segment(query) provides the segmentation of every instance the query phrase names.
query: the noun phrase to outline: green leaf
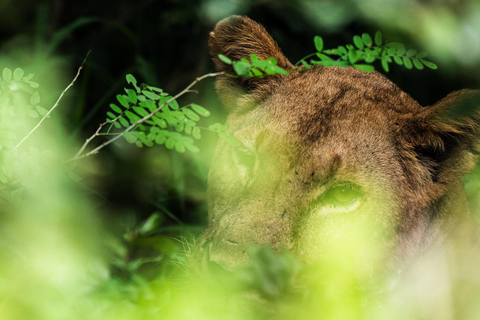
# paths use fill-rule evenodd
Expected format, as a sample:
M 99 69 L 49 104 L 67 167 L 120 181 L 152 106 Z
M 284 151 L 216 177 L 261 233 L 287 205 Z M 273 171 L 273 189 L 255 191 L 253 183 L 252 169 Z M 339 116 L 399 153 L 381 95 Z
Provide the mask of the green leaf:
M 168 137 L 165 143 L 165 147 L 170 150 L 171 150 L 175 147 L 176 141 L 177 140 L 172 137 Z
M 129 106 L 128 100 L 126 96 L 124 95 L 120 95 L 120 94 L 116 96 L 117 100 L 123 107 L 128 108 Z
M 118 129 L 122 128 L 121 127 L 121 124 L 117 122 L 113 122 L 114 127 Z
M 28 116 L 32 118 L 38 118 L 38 112 L 32 109 L 29 109 L 27 112 Z
M 124 117 L 119 117 L 118 119 L 122 126 L 123 125 L 125 127 L 129 127 L 130 124 L 129 123 Z
M 175 130 L 178 132 L 183 132 L 185 127 L 185 126 L 184 122 L 180 122 L 175 126 Z
M 108 112 L 106 113 L 109 118 L 114 119 L 116 118 L 116 115 L 111 112 Z
M 396 55 L 397 55 L 401 56 L 405 54 L 406 50 L 406 49 L 403 45 L 402 47 L 398 47 L 396 50 Z
M 201 131 L 199 127 L 194 127 L 192 132 L 192 136 L 196 139 L 200 139 L 201 137 Z
M 189 109 L 185 107 L 182 110 L 186 117 L 187 117 L 192 120 L 197 121 L 201 120 L 200 119 L 200 118 L 196 113 Z
M 132 74 L 128 74 L 127 73 L 126 78 L 127 83 L 131 84 L 135 86 L 137 84 L 137 80 L 135 78 Z
M 257 68 L 253 68 L 251 71 L 253 72 L 254 76 L 261 78 L 263 77 L 263 73 L 258 69 Z
M 15 81 L 19 81 L 23 78 L 24 74 L 24 71 L 20 68 L 16 68 L 13 73 L 13 78 Z
M 420 70 L 424 69 L 424 66 L 419 59 L 416 58 L 412 58 L 413 64 L 418 70 Z
M 250 64 L 243 61 L 236 61 L 234 62 L 233 63 L 233 67 L 236 74 L 240 76 L 250 76 L 250 71 L 249 73 L 250 65 Z
M 358 60 L 357 57 L 357 51 L 354 49 L 350 50 L 349 51 L 348 56 L 349 62 L 352 64 L 356 64 L 354 63 Z
M 133 104 L 136 104 L 137 102 L 137 95 L 135 90 L 129 89 L 124 90 L 126 91 L 128 100 Z
M 390 55 L 395 55 L 397 51 L 397 48 L 392 47 L 387 49 L 387 54 Z
M 439 67 L 436 64 L 426 60 L 422 59 L 419 60 L 427 67 L 431 69 L 435 70 Z
M 127 131 L 128 132 L 124 132 L 123 135 L 127 142 L 132 143 L 132 144 L 137 142 L 138 138 L 137 137 L 134 133 Z
M 151 112 L 156 112 L 154 111 L 158 108 L 157 107 L 154 101 L 150 100 L 144 100 L 146 101 L 141 101 L 138 105 L 146 109 L 147 109 Z
M 364 33 L 363 35 L 362 33 L 362 37 L 363 43 L 367 46 L 371 46 L 373 42 L 372 43 L 372 39 L 370 35 L 366 33 Z
M 374 38 L 375 43 L 377 46 L 381 46 L 383 42 L 382 35 L 383 34 L 379 31 L 377 31 L 375 35 L 375 40 Z
M 362 64 L 356 64 L 352 67 L 354 67 L 362 71 L 366 72 L 370 72 L 375 70 L 374 66 L 370 65 Z
M 156 116 L 152 117 L 152 118 L 155 124 L 159 126 L 159 127 L 163 129 L 167 128 L 167 126 L 168 126 L 166 121 L 165 120 L 160 118 Z
M 273 69 L 276 74 L 287 75 L 289 74 L 288 71 L 287 71 L 284 69 L 278 66 L 274 66 Z
M 8 81 L 10 81 L 12 77 L 12 73 L 11 69 L 7 68 L 4 68 L 3 71 L 3 80 Z
M 42 107 L 37 105 L 38 106 L 35 106 L 36 111 L 42 116 L 45 116 L 48 112 L 48 110 Z
M 416 50 L 412 49 L 408 50 L 406 53 L 407 57 L 413 57 L 417 52 Z
M 143 118 L 144 117 L 149 115 L 149 111 L 148 113 L 144 108 L 136 106 L 132 107 L 133 111 L 139 115 L 139 116 Z
M 31 96 L 30 100 L 30 104 L 33 105 L 37 105 L 40 101 L 40 96 L 38 92 L 36 92 Z
M 151 100 L 159 100 L 160 98 L 160 96 L 152 92 L 147 90 L 143 90 L 142 93 L 144 96 Z
M 180 153 L 184 153 L 185 151 L 185 147 L 183 143 L 180 140 L 175 143 L 175 150 Z
M 199 105 L 195 104 L 191 104 L 191 108 L 197 113 L 202 116 L 206 117 L 210 116 L 211 112 Z
M 323 61 L 332 61 L 334 60 L 330 57 L 326 55 L 321 53 L 318 53 L 316 54 L 318 58 L 319 58 Z
M 399 65 L 403 65 L 403 61 L 401 57 L 397 56 L 393 56 L 394 61 Z
M 198 153 L 200 151 L 198 147 L 193 144 L 189 144 L 187 143 L 185 144 L 186 150 L 187 148 L 190 152 L 194 153 Z
M 143 144 L 149 147 L 151 147 L 153 146 L 153 142 L 146 136 L 145 132 L 134 132 L 138 135 L 137 136 L 142 143 Z
M 347 55 L 347 50 L 344 46 L 340 46 L 337 48 L 338 54 L 343 55 Z
M 316 52 L 321 52 L 323 49 L 323 41 L 322 37 L 321 37 L 317 35 L 317 36 L 314 37 L 314 43 L 315 49 L 318 51 Z
M 375 55 L 367 53 L 365 56 L 365 62 L 369 63 L 373 63 L 376 59 Z
M 362 38 L 360 36 L 356 35 L 353 37 L 353 41 L 355 45 L 358 49 L 362 49 L 364 48 L 364 44 Z
M 427 54 L 429 53 L 422 51 L 424 52 L 420 52 L 415 55 L 415 58 L 420 59 L 424 58 L 429 55 Z
M 33 72 L 32 74 L 31 72 L 29 75 L 23 78 L 23 81 L 30 81 L 34 76 Z
M 384 56 L 381 58 L 381 62 L 382 66 L 385 71 L 385 72 L 389 72 L 388 57 L 389 56 Z
M 168 104 L 172 110 L 177 110 L 179 109 L 179 105 L 177 101 L 178 100 L 173 100 Z
M 148 89 L 152 91 L 154 91 L 159 93 L 163 93 L 163 89 L 156 87 L 152 86 L 148 86 Z
M 119 113 L 123 113 L 122 112 L 121 108 L 116 105 L 112 103 L 111 105 L 110 103 L 110 108 L 115 112 L 121 114 Z
M 160 131 L 155 139 L 155 143 L 159 144 L 160 145 L 164 144 L 167 140 L 168 136 L 167 137 L 168 132 L 164 131 Z
M 30 85 L 31 88 L 38 88 L 39 86 L 40 85 L 36 82 L 30 81 L 26 81 L 26 83 Z
M 132 124 L 142 119 L 134 113 L 130 111 L 126 111 L 125 114 L 128 118 Z
M 225 56 L 226 55 L 220 54 L 219 53 L 218 58 L 225 63 L 230 65 L 232 64 L 232 60 Z
M 306 70 L 310 70 L 311 68 L 311 66 L 304 60 L 302 60 L 300 61 L 305 68 Z
M 413 67 L 411 59 L 407 57 L 403 57 L 404 66 L 408 69 L 411 69 Z

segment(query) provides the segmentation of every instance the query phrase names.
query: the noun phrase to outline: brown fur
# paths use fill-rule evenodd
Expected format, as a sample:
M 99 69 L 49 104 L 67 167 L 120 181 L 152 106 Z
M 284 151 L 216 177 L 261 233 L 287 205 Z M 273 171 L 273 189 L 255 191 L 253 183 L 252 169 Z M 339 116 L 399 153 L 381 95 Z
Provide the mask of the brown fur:
M 374 225 L 375 241 L 391 251 L 396 264 L 407 259 L 461 226 L 461 233 L 470 234 L 472 227 L 460 178 L 473 168 L 479 128 L 476 113 L 455 114 L 455 109 L 462 100 L 477 103 L 476 92 L 466 90 L 453 93 L 431 107 L 422 107 L 417 102 L 378 72 L 367 73 L 351 68 L 330 67 L 263 78 L 237 79 L 219 77 L 217 83 L 218 93 L 230 112 L 228 123 L 232 133 L 243 145 L 235 147 L 220 140 L 209 177 L 209 186 L 207 196 L 210 224 L 200 240 L 194 255 L 198 260 L 214 262 L 228 269 L 248 260 L 246 249 L 251 246 L 267 244 L 275 250 L 288 249 L 304 261 L 313 261 L 341 234 L 328 227 L 340 224 L 349 230 L 366 221 Z M 230 67 L 217 58 L 220 53 L 234 60 L 248 57 L 253 53 L 264 59 L 274 57 L 280 66 L 288 70 L 295 69 L 265 29 L 247 17 L 234 16 L 220 21 L 210 35 L 209 48 L 217 70 L 233 73 Z M 333 205 L 327 196 L 331 190 L 345 183 L 361 188 L 360 210 Z

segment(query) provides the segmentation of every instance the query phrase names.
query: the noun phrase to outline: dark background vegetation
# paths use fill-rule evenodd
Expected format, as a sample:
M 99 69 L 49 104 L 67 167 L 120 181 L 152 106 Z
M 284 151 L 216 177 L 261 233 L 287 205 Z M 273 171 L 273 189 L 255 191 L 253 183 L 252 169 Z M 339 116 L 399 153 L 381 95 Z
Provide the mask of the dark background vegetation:
M 438 70 L 409 70 L 395 65 L 386 76 L 424 105 L 432 104 L 453 90 L 480 87 L 479 66 L 479 6 L 473 1 L 383 1 L 367 0 L 363 1 L 265 0 L 254 1 L 212 0 L 140 0 L 134 1 L 0 0 L 0 52 L 11 68 L 21 67 L 28 72 L 34 72 L 37 80 L 42 86 L 59 94 L 71 80 L 88 51 L 92 50 L 81 75 L 58 109 L 74 150 L 104 121 L 108 106 L 126 85 L 125 75 L 130 72 L 141 82 L 162 88 L 172 94 L 179 92 L 196 77 L 214 70 L 207 49 L 208 36 L 216 22 L 231 14 L 247 15 L 263 24 L 274 37 L 286 55 L 293 63 L 313 51 L 313 36 L 322 35 L 327 49 L 352 42 L 353 35 L 381 31 L 387 40 L 403 42 L 408 47 L 430 52 L 429 59 L 439 66 Z M 157 233 L 162 235 L 177 236 L 185 231 L 198 235 L 206 223 L 204 196 L 208 168 L 216 136 L 205 134 L 200 154 L 180 154 L 166 150 L 161 146 L 140 149 L 124 143 L 106 148 L 90 160 L 94 165 L 87 167 L 82 183 L 82 191 L 93 200 L 106 226 L 117 235 L 133 229 L 156 211 L 162 220 Z M 190 94 L 183 102 L 194 101 L 212 111 L 213 116 L 204 123 L 223 121 L 225 113 L 215 94 L 213 80 L 207 80 L 198 85 L 199 95 Z M 49 108 L 55 100 L 44 100 L 44 107 Z M 50 81 L 52 75 L 60 76 L 60 80 Z

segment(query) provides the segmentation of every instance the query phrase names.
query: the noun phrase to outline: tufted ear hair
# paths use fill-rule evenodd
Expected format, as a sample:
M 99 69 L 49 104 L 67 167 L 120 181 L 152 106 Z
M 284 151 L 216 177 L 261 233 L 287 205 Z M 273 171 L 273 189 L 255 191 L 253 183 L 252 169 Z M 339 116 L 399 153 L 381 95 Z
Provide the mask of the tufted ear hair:
M 413 120 L 407 129 L 410 133 L 404 132 L 413 148 L 416 156 L 422 163 L 427 165 L 432 175 L 432 181 L 446 185 L 454 180 L 458 180 L 464 175 L 473 169 L 480 150 L 480 90 L 460 90 L 450 94 L 432 106 L 424 108 Z
M 288 70 L 294 67 L 281 51 L 277 44 L 268 33 L 263 26 L 245 16 L 232 16 L 221 20 L 210 34 L 209 43 L 210 54 L 213 60 L 217 72 L 225 72 L 228 74 L 235 74 L 231 65 L 226 64 L 218 58 L 219 53 L 233 60 L 239 60 L 243 58 L 250 60 L 250 54 L 256 54 L 261 61 L 272 57 L 276 59 L 278 65 L 283 68 Z M 277 80 L 282 76 L 279 75 L 262 78 L 234 78 L 223 76 L 218 78 L 217 88 L 221 96 L 230 96 L 234 93 L 256 93 L 257 96 L 262 97 L 271 90 Z

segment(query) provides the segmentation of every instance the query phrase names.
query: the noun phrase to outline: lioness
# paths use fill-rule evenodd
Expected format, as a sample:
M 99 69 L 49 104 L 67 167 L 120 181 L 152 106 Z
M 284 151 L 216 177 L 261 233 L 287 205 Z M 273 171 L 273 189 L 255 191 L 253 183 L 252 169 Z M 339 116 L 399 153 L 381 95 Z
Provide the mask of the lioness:
M 302 261 L 315 261 L 330 247 L 363 227 L 367 227 L 361 237 L 353 236 L 351 243 L 360 250 L 371 249 L 389 253 L 381 256 L 382 263 L 401 263 L 433 243 L 440 243 L 452 234 L 459 234 L 468 238 L 474 234 L 474 223 L 470 216 L 461 180 L 475 165 L 479 125 L 476 114 L 470 104 L 475 102 L 476 91 L 468 90 L 454 92 L 431 107 L 423 107 L 379 72 L 366 73 L 353 68 L 323 67 L 306 71 L 292 65 L 263 27 L 247 17 L 234 16 L 220 21 L 210 35 L 209 49 L 217 70 L 233 74 L 232 68 L 217 57 L 220 53 L 235 61 L 256 54 L 262 60 L 273 56 L 283 69 L 302 71 L 262 78 L 247 78 L 217 77 L 217 92 L 230 113 L 227 121 L 231 134 L 241 142 L 235 146 L 220 140 L 208 179 L 207 199 L 210 224 L 200 239 L 194 254 L 197 260 L 217 264 L 228 270 L 248 261 L 247 247 L 267 245 L 276 251 L 289 250 Z

